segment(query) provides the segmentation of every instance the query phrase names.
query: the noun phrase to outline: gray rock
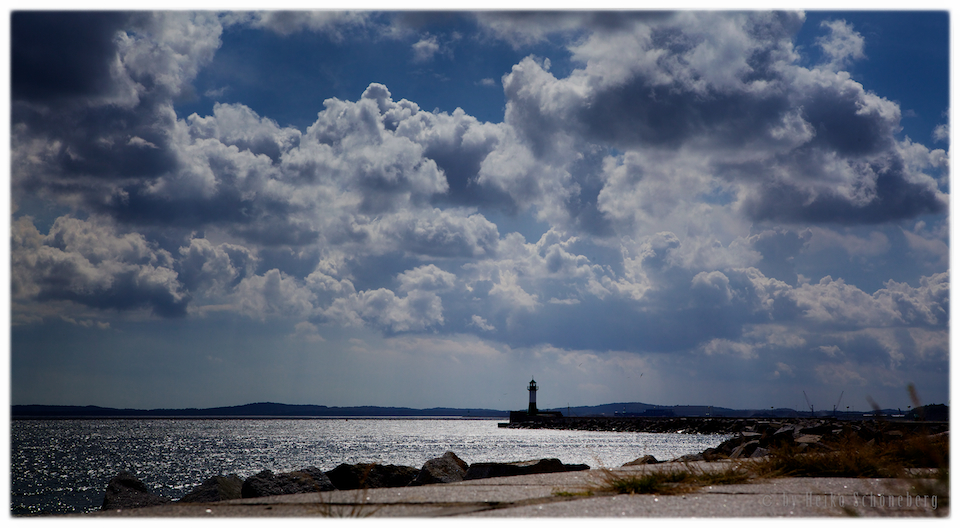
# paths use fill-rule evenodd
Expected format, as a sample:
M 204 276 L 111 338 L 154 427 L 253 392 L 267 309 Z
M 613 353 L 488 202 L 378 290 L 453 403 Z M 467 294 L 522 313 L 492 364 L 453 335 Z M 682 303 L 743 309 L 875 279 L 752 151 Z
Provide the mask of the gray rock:
M 331 471 L 325 472 L 328 478 L 336 488 L 342 490 L 372 488 L 401 487 L 409 485 L 417 476 L 420 471 L 415 467 L 377 464 L 341 464 Z
M 751 440 L 739 446 L 732 451 L 729 458 L 746 458 L 750 456 L 759 446 L 759 440 Z
M 630 466 L 640 465 L 655 464 L 660 463 L 654 456 L 650 455 L 646 455 L 644 456 L 629 462 L 623 464 L 623 467 Z
M 227 476 L 215 476 L 209 478 L 192 490 L 179 500 L 179 502 L 216 502 L 242 498 L 242 489 L 244 481 L 237 474 L 232 474 Z
M 769 455 L 770 451 L 766 448 L 762 447 L 758 447 L 750 454 L 749 458 L 757 458 Z
M 497 477 L 559 472 L 588 470 L 589 466 L 585 464 L 562 464 L 559 459 L 541 459 L 534 460 L 504 463 L 476 463 L 470 465 L 463 480 L 468 480 Z
M 271 470 L 266 470 L 248 478 L 242 483 L 241 498 L 250 498 L 292 494 L 308 493 L 333 490 L 335 488 L 328 477 L 319 468 L 311 467 L 302 470 L 276 475 Z
M 740 436 L 736 436 L 721 443 L 711 454 L 717 455 L 731 457 L 733 451 L 744 443 L 745 439 Z
M 150 492 L 147 488 L 134 474 L 127 471 L 121 471 L 118 475 L 111 479 L 106 488 L 104 499 L 101 510 L 111 510 L 137 508 L 159 505 L 169 503 L 172 499 Z
M 429 460 L 424 464 L 417 476 L 410 485 L 421 485 L 437 483 L 446 483 L 462 481 L 467 473 L 468 464 L 458 457 L 451 451 L 447 451 L 440 457 Z

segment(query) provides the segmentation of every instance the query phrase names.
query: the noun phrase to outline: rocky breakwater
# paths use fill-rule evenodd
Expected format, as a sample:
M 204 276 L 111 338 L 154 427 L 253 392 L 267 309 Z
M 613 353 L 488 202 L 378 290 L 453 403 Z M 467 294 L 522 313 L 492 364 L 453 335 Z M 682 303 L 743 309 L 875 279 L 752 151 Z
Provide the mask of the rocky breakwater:
M 949 422 L 917 421 L 898 421 L 879 419 L 851 420 L 840 420 L 828 417 L 806 418 L 741 418 L 707 417 L 561 417 L 548 420 L 510 423 L 507 428 L 627 432 L 710 434 L 762 433 L 787 426 L 804 429 L 819 428 L 830 431 L 840 428 L 857 431 L 896 430 L 907 432 L 926 430 L 934 433 L 946 430 Z
M 700 453 L 684 455 L 672 461 L 689 461 L 749 458 L 756 458 L 768 455 L 772 449 L 788 447 L 802 452 L 827 451 L 852 440 L 875 445 L 882 445 L 900 441 L 907 437 L 926 437 L 929 441 L 948 440 L 949 422 L 901 422 L 881 420 L 843 421 L 825 418 L 809 418 L 804 419 L 772 420 L 743 420 L 731 437 L 714 448 L 709 448 Z M 647 455 L 626 464 L 631 465 L 659 463 L 654 457 Z M 689 432 L 706 432 L 701 430 Z
M 266 470 L 244 479 L 235 474 L 211 476 L 176 502 L 216 502 L 225 500 L 338 490 L 415 486 L 492 477 L 588 470 L 589 466 L 582 464 L 563 464 L 557 458 L 503 463 L 477 463 L 469 465 L 450 450 L 441 456 L 427 461 L 420 469 L 414 467 L 379 464 L 341 464 L 332 470 L 325 472 L 315 467 L 279 474 Z M 108 483 L 101 510 L 117 510 L 169 504 L 176 501 L 150 491 L 146 484 L 130 472 L 122 471 Z

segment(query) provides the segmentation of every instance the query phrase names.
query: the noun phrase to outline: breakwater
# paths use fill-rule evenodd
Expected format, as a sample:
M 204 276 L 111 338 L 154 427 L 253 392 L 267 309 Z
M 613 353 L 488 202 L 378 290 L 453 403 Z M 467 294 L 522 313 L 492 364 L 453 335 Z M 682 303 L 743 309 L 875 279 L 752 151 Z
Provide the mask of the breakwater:
M 686 461 L 765 457 L 772 449 L 787 447 L 808 451 L 833 451 L 838 446 L 851 441 L 882 445 L 903 444 L 904 439 L 921 437 L 925 445 L 934 446 L 934 459 L 948 460 L 949 422 L 895 421 L 880 419 L 856 420 L 838 420 L 830 418 L 797 418 L 775 419 L 680 417 L 647 418 L 631 417 L 562 417 L 542 419 L 535 417 L 508 423 L 507 428 L 546 429 L 656 433 L 720 434 L 732 436 L 716 447 L 706 449 L 699 453 L 683 455 L 675 460 Z M 644 464 L 661 462 L 650 456 L 645 456 L 628 464 Z
M 821 434 L 838 430 L 873 432 L 890 431 L 939 433 L 948 430 L 949 422 L 901 421 L 878 419 L 852 420 L 839 420 L 831 418 L 739 418 L 717 417 L 550 417 L 542 419 L 530 419 L 513 421 L 503 426 L 507 428 L 629 432 L 707 434 L 763 433 L 769 430 L 775 431 L 786 426 L 799 431 L 807 431 L 811 434 Z

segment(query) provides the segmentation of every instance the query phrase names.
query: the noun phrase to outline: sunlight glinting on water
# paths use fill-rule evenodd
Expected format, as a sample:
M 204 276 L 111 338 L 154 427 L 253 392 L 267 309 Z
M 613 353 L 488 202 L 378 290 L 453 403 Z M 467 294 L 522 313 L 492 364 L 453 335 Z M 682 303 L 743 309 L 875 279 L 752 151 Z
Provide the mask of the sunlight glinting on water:
M 512 461 L 555 457 L 566 463 L 581 463 L 596 467 L 615 467 L 649 453 L 661 461 L 718 445 L 725 437 L 718 435 L 704 435 L 505 429 L 497 428 L 497 420 L 431 419 L 341 419 L 193 420 L 19 420 L 12 422 L 12 510 L 14 514 L 83 512 L 99 509 L 107 482 L 121 470 L 133 471 L 146 485 L 162 495 L 177 499 L 211 476 L 235 473 L 244 479 L 265 469 L 280 473 L 315 466 L 327 472 L 342 463 L 374 462 L 417 467 L 450 449 L 468 463 Z

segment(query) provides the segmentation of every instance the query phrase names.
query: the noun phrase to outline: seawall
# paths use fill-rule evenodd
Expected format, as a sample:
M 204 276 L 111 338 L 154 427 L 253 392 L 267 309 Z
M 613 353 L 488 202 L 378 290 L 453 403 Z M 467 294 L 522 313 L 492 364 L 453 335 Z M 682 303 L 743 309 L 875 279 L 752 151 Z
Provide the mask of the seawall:
M 853 421 L 822 417 L 814 418 L 741 418 L 719 417 L 557 417 L 543 418 L 539 417 L 535 420 L 515 420 L 504 426 L 508 428 L 537 428 L 570 430 L 632 432 L 710 434 L 733 434 L 745 432 L 754 432 L 774 426 L 794 425 L 804 428 L 822 428 L 829 430 L 855 425 L 857 430 L 864 427 L 874 430 L 896 430 L 905 432 L 924 431 L 930 433 L 942 432 L 949 428 L 949 422 L 913 421 L 902 421 L 879 419 L 870 419 Z

